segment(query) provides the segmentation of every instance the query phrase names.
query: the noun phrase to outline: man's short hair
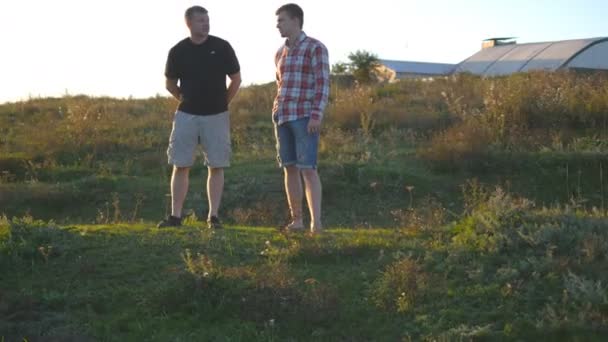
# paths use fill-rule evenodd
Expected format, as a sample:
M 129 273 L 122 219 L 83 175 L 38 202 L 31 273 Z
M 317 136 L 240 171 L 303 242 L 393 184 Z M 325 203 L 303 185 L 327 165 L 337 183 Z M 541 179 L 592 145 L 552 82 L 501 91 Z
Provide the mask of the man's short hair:
M 300 28 L 304 27 L 303 26 L 304 18 L 304 14 L 302 8 L 296 4 L 290 3 L 282 6 L 277 10 L 275 14 L 278 15 L 282 12 L 286 12 L 289 16 L 290 18 L 294 18 L 294 17 L 298 19 L 300 23 Z
M 200 6 L 192 6 L 185 11 L 185 19 L 190 20 L 195 13 L 206 14 L 208 14 L 208 12 L 204 7 Z

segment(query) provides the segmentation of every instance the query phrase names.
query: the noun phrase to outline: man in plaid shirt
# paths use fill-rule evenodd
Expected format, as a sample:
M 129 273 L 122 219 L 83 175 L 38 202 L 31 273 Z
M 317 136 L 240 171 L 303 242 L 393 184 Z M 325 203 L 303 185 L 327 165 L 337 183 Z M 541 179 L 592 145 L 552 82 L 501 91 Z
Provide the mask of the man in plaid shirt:
M 287 4 L 277 9 L 277 27 L 282 37 L 286 38 L 285 44 L 278 50 L 275 59 L 278 90 L 274 103 L 272 112 L 276 138 L 279 165 L 284 169 L 285 187 L 292 220 L 285 228 L 289 230 L 304 230 L 302 214 L 303 177 L 305 194 L 310 212 L 310 231 L 315 234 L 322 229 L 321 214 L 322 185 L 317 170 L 317 156 L 321 123 L 324 109 L 328 101 L 329 89 L 329 65 L 327 48 L 319 41 L 308 36 L 302 31 L 303 23 L 303 11 L 297 4 Z

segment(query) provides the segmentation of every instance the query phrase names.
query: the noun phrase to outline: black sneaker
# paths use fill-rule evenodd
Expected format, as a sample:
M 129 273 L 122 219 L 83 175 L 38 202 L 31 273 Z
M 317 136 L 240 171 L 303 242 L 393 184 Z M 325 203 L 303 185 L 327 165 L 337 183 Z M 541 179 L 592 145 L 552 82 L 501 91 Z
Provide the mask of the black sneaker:
M 181 218 L 176 217 L 170 215 L 157 224 L 157 228 L 172 227 L 176 227 L 181 226 Z
M 219 229 L 223 228 L 222 224 L 217 216 L 212 216 L 207 220 L 208 228 L 211 229 Z

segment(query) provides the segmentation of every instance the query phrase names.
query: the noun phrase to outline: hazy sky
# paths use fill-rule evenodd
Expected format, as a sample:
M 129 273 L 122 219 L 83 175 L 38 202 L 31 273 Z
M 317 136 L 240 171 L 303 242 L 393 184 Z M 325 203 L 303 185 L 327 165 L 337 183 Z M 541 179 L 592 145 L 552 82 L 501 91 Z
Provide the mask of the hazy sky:
M 286 1 L 266 0 L 219 0 L 197 1 L 167 0 L 52 0 L 2 0 L 0 4 L 0 103 L 41 96 L 60 96 L 66 93 L 121 97 L 147 97 L 159 94 L 166 95 L 163 72 L 167 53 L 170 47 L 189 34 L 182 16 L 187 7 L 197 4 L 208 8 L 211 20 L 211 34 L 228 40 L 234 48 L 240 61 L 244 85 L 269 82 L 274 79 L 273 55 L 282 42 L 276 28 L 275 10 Z M 358 49 L 369 51 L 384 59 L 457 63 L 479 50 L 482 39 L 500 36 L 516 36 L 519 43 L 608 36 L 608 25 L 605 18 L 608 11 L 608 0 L 463 0 L 459 1 L 437 0 L 376 0 L 372 1 L 340 0 L 302 0 L 297 2 L 305 11 L 304 29 L 307 34 L 321 40 L 329 48 L 330 62 L 347 61 L 348 54 Z

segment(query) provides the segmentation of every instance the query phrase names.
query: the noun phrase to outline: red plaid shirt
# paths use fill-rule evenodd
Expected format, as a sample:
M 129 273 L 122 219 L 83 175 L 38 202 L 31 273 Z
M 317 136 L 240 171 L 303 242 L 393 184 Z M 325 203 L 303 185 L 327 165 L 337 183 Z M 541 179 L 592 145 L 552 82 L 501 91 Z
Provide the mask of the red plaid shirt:
M 303 31 L 293 46 L 288 47 L 286 42 L 277 52 L 275 58 L 278 91 L 273 106 L 273 120 L 279 125 L 286 122 L 295 120 L 310 116 L 314 119 L 322 119 L 323 111 L 328 102 L 329 90 L 329 62 L 327 48 L 319 41 L 306 35 Z

